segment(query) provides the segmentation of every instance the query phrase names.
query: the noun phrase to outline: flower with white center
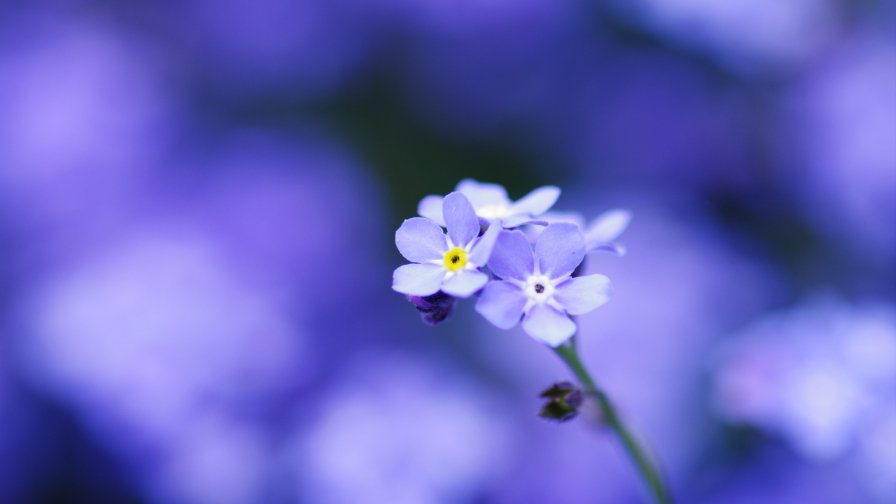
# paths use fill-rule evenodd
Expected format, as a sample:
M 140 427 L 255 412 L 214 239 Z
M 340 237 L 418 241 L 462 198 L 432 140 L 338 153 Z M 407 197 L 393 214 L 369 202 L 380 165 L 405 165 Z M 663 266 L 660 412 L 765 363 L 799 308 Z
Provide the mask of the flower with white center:
M 492 272 L 501 278 L 487 285 L 477 303 L 476 310 L 493 324 L 502 329 L 510 329 L 522 320 L 522 326 L 525 332 L 534 338 L 555 347 L 572 337 L 576 330 L 576 325 L 568 316 L 590 312 L 608 301 L 611 290 L 610 280 L 603 275 L 571 276 L 585 257 L 585 238 L 577 225 L 568 223 L 549 224 L 532 246 L 521 231 L 501 231 L 488 265 Z
M 480 237 L 480 222 L 470 202 L 462 193 L 455 192 L 446 196 L 442 205 L 442 221 L 446 223 L 447 233 L 431 219 L 418 217 L 405 220 L 396 233 L 396 244 L 401 254 L 412 263 L 397 268 L 393 275 L 393 290 L 411 296 L 428 296 L 440 291 L 456 297 L 469 297 L 482 288 L 488 280 L 488 275 L 478 270 L 487 264 L 500 231 L 500 226 L 492 226 Z
M 552 207 L 559 197 L 560 189 L 554 186 L 544 186 L 536 189 L 517 201 L 510 200 L 504 187 L 500 185 L 491 183 L 483 183 L 470 179 L 464 179 L 457 185 L 456 190 L 468 198 L 479 218 L 487 223 L 500 222 L 504 228 L 514 228 L 533 221 Z M 423 198 L 418 206 L 418 213 L 444 226 L 445 222 L 442 218 L 443 197 L 430 195 Z

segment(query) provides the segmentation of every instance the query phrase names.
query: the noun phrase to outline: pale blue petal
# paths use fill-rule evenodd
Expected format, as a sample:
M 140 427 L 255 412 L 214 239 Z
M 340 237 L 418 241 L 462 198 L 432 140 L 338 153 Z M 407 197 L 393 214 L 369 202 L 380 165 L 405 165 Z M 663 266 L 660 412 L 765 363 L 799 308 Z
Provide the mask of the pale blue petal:
M 461 298 L 469 297 L 484 287 L 488 280 L 488 276 L 480 271 L 470 270 L 462 270 L 442 284 L 442 291 L 450 295 Z
M 532 216 L 537 216 L 543 214 L 555 204 L 560 195 L 560 189 L 554 186 L 544 186 L 534 190 L 512 205 L 512 214 L 524 214 Z
M 416 217 L 405 220 L 396 232 L 395 239 L 398 250 L 406 259 L 412 262 L 421 263 L 431 260 L 441 260 L 447 248 L 447 244 L 444 232 L 439 225 L 426 218 Z
M 488 183 L 483 183 L 470 179 L 465 179 L 458 183 L 456 190 L 464 194 L 475 208 L 479 208 L 491 205 L 510 205 L 510 200 L 504 187 L 498 184 Z
M 545 304 L 539 304 L 530 309 L 523 319 L 522 324 L 524 331 L 532 337 L 553 347 L 557 347 L 575 334 L 576 330 L 575 323 L 568 316 Z
M 586 276 L 574 277 L 557 286 L 557 290 L 553 298 L 571 315 L 579 315 L 589 312 L 606 303 L 611 296 L 612 288 L 609 278 L 603 275 L 595 274 Z
M 462 194 L 458 192 L 453 192 L 446 196 L 443 201 L 443 214 L 449 236 L 455 246 L 464 247 L 474 239 L 479 234 L 480 228 L 479 220 L 469 200 Z
M 606 212 L 597 217 L 588 227 L 585 233 L 586 239 L 589 243 L 610 243 L 621 235 L 629 225 L 632 215 L 630 211 L 619 209 L 615 209 Z
M 518 227 L 527 224 L 533 224 L 533 217 L 527 214 L 522 215 L 515 215 L 502 220 L 501 223 L 504 228 L 510 229 Z
M 501 226 L 497 225 L 491 225 L 472 248 L 468 258 L 470 262 L 478 267 L 484 266 L 488 263 L 498 238 L 501 232 Z
M 517 229 L 513 231 L 501 231 L 491 255 L 488 265 L 494 274 L 503 279 L 511 279 L 524 280 L 534 272 L 534 260 L 531 246 L 523 233 Z
M 581 214 L 574 212 L 550 211 L 540 216 L 540 219 L 550 223 L 562 223 L 560 222 L 572 223 L 584 228 L 585 220 Z
M 587 253 L 598 252 L 606 252 L 621 257 L 626 255 L 628 249 L 623 244 L 616 242 L 610 243 L 586 244 Z
M 443 199 L 441 196 L 429 195 L 422 199 L 418 205 L 418 214 L 432 220 L 444 228 L 445 225 L 442 208 Z
M 400 267 L 395 270 L 393 274 L 393 290 L 407 295 L 426 296 L 434 294 L 440 290 L 443 281 L 447 271 L 440 265 L 426 264 L 408 264 Z
M 585 252 L 584 236 L 578 226 L 568 223 L 556 223 L 548 226 L 536 240 L 534 252 L 539 264 L 540 272 L 551 278 L 561 278 L 572 273 L 584 258 Z
M 522 290 L 517 286 L 509 282 L 501 281 L 492 281 L 484 289 L 477 302 L 475 309 L 490 322 L 501 329 L 509 329 L 513 327 L 520 321 L 526 302 L 526 298 Z

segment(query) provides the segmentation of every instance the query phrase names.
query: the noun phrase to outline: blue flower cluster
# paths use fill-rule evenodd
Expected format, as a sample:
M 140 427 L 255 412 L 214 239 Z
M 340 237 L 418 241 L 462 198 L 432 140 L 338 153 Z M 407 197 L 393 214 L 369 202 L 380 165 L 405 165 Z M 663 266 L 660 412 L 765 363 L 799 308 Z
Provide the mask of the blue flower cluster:
M 521 322 L 523 330 L 532 337 L 553 347 L 559 346 L 575 334 L 576 326 L 570 316 L 585 314 L 606 303 L 611 295 L 611 282 L 605 275 L 579 275 L 586 254 L 596 251 L 606 251 L 619 255 L 624 254 L 624 248 L 614 241 L 627 227 L 631 215 L 625 210 L 616 210 L 605 213 L 586 226 L 581 216 L 549 212 L 561 194 L 557 187 L 547 186 L 536 189 L 518 201 L 512 201 L 503 186 L 466 179 L 460 182 L 455 191 L 443 197 L 431 195 L 424 198 L 417 209 L 421 216 L 405 220 L 396 233 L 396 244 L 399 251 L 410 263 L 396 269 L 393 276 L 393 290 L 408 296 L 430 324 L 445 320 L 449 312 L 433 315 L 439 306 L 453 309 L 453 299 L 477 296 L 476 310 L 495 326 L 508 330 Z

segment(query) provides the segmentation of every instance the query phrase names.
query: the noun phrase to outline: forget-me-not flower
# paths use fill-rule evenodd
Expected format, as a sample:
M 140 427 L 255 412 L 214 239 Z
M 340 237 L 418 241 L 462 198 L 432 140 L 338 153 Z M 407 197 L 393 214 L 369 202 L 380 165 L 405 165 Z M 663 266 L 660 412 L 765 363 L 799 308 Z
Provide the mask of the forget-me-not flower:
M 527 334 L 551 347 L 577 377 L 583 389 L 567 384 L 549 389 L 542 395 L 550 402 L 540 413 L 549 418 L 568 419 L 574 415 L 585 393 L 598 401 L 606 423 L 620 439 L 657 503 L 670 502 L 669 494 L 656 467 L 644 450 L 628 433 L 611 402 L 600 390 L 581 361 L 573 339 L 578 327 L 572 317 L 592 311 L 609 300 L 611 287 L 609 279 L 602 275 L 580 276 L 579 271 L 589 249 L 596 250 L 610 244 L 626 228 L 630 215 L 626 212 L 611 213 L 598 219 L 584 231 L 584 220 L 575 215 L 576 222 L 552 222 L 542 217 L 559 197 L 559 189 L 550 186 L 537 189 L 519 201 L 512 203 L 503 187 L 495 184 L 482 184 L 468 179 L 459 183 L 457 191 L 443 198 L 432 196 L 421 201 L 418 211 L 423 216 L 406 220 L 396 234 L 396 243 L 402 254 L 414 263 L 397 268 L 393 278 L 393 289 L 406 294 L 428 323 L 438 323 L 449 315 L 455 297 L 479 296 L 475 310 L 499 328 L 509 329 L 520 323 Z M 447 228 L 447 237 L 439 224 Z M 443 294 L 451 300 L 439 298 Z
M 468 297 L 484 287 L 489 277 L 478 269 L 487 264 L 500 231 L 500 226 L 492 226 L 480 237 L 480 222 L 469 200 L 458 191 L 445 196 L 442 206 L 442 221 L 446 223 L 447 235 L 435 221 L 427 218 L 417 217 L 405 220 L 396 233 L 396 244 L 401 254 L 412 263 L 397 268 L 393 275 L 393 289 L 404 294 L 414 296 L 428 296 L 440 291 L 455 297 Z
M 576 325 L 568 316 L 587 313 L 608 301 L 611 288 L 609 279 L 603 275 L 571 276 L 585 257 L 585 241 L 582 231 L 574 223 L 549 224 L 532 246 L 521 231 L 501 231 L 488 265 L 492 272 L 502 279 L 488 284 L 477 303 L 476 310 L 499 328 L 508 329 L 513 327 L 522 319 L 523 330 L 534 338 L 556 347 L 570 338 L 576 332 Z
M 559 197 L 560 189 L 554 186 L 545 186 L 535 189 L 519 200 L 514 202 L 509 198 L 505 188 L 499 184 L 483 183 L 470 179 L 464 179 L 457 185 L 456 190 L 468 198 L 478 217 L 487 223 L 500 222 L 504 228 L 514 228 L 533 221 L 552 207 Z M 422 216 L 429 218 L 443 226 L 446 224 L 442 218 L 443 197 L 430 195 L 423 198 L 418 206 L 418 213 Z

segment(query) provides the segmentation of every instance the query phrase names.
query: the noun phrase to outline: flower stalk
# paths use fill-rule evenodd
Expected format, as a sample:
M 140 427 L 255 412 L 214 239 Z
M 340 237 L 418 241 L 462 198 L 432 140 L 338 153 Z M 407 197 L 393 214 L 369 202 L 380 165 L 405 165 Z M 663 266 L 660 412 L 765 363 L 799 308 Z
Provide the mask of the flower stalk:
M 672 504 L 671 497 L 655 465 L 650 459 L 644 449 L 621 420 L 615 408 L 606 393 L 598 387 L 580 359 L 575 343 L 575 336 L 568 343 L 554 348 L 554 350 L 576 377 L 582 386 L 586 394 L 597 401 L 604 422 L 611 428 L 622 444 L 631 461 L 637 469 L 645 486 L 656 504 Z

